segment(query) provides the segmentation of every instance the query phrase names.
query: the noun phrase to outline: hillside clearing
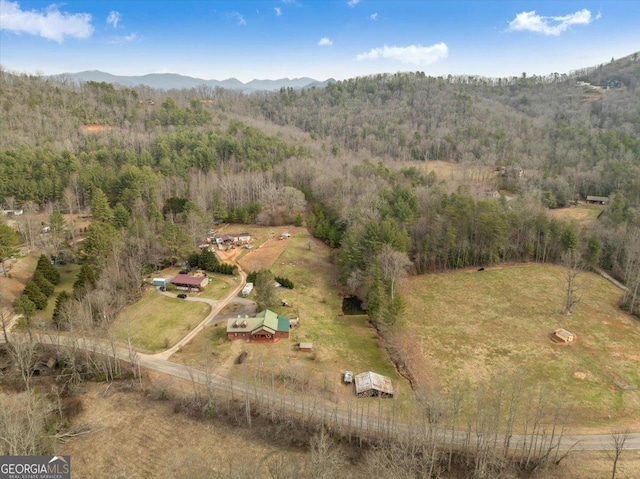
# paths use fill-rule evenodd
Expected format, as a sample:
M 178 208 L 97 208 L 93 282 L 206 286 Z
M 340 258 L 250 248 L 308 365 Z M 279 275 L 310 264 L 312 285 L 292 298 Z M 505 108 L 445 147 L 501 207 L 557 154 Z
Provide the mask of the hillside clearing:
M 564 220 L 573 220 L 582 226 L 589 226 L 595 222 L 599 215 L 604 209 L 604 207 L 599 205 L 590 205 L 581 203 L 577 206 L 564 208 L 554 209 L 549 210 L 549 214 L 552 218 Z
M 640 417 L 640 328 L 637 322 L 616 308 L 621 293 L 615 286 L 593 273 L 582 273 L 579 278 L 581 300 L 570 317 L 562 314 L 564 296 L 563 268 L 549 265 L 527 264 L 492 268 L 482 272 L 464 271 L 410 278 L 403 289 L 407 304 L 402 329 L 407 339 L 418 343 L 411 349 L 414 363 L 431 373 L 421 380 L 446 391 L 466 382 L 474 389 L 491 383 L 496 377 L 518 377 L 524 381 L 524 387 L 533 390 L 543 390 L 563 398 L 563 402 L 572 409 L 570 423 L 585 426 L 612 424 L 626 425 Z M 568 346 L 551 343 L 549 337 L 551 332 L 561 326 L 577 335 L 576 343 Z

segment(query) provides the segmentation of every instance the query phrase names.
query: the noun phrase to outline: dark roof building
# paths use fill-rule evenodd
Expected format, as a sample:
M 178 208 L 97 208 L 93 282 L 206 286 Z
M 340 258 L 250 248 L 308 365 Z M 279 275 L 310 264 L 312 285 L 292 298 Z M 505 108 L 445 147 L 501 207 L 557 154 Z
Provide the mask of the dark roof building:
M 202 290 L 208 283 L 208 276 L 192 276 L 185 274 L 179 274 L 171 280 L 171 283 L 179 289 L 184 289 L 188 290 L 195 289 Z
M 604 205 L 609 201 L 609 197 L 594 196 L 588 195 L 586 199 L 587 203 L 592 203 Z

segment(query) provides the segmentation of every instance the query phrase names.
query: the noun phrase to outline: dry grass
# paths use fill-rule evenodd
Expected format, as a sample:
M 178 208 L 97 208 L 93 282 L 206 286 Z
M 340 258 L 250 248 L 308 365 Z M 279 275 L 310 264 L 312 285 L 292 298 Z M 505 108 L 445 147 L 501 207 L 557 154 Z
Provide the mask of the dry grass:
M 529 264 L 491 268 L 483 272 L 465 271 L 411 278 L 403 288 L 407 304 L 403 328 L 406 337 L 417 343 L 413 350 L 413 359 L 420 368 L 429 371 L 429 383 L 446 390 L 466 381 L 474 388 L 499 376 L 517 375 L 524 378 L 527 388 L 544 390 L 562 397 L 564 402 L 574 409 L 572 420 L 574 425 L 591 426 L 616 424 L 627 425 L 640 418 L 640 394 L 638 390 L 625 390 L 617 385 L 640 386 L 640 330 L 638 322 L 620 311 L 616 306 L 622 292 L 598 275 L 584 272 L 579 279 L 582 299 L 571 316 L 563 315 L 563 268 L 554 266 Z M 552 343 L 548 335 L 560 326 L 578 335 L 575 344 L 565 346 Z
M 549 214 L 553 218 L 565 220 L 573 220 L 582 226 L 588 226 L 594 223 L 599 215 L 604 209 L 604 207 L 599 205 L 579 204 L 578 206 L 549 210 Z
M 8 267 L 8 277 L 0 276 L 0 290 L 2 294 L 0 296 L 0 306 L 8 308 L 12 305 L 15 300 L 19 298 L 26 284 L 30 279 L 34 273 L 39 255 L 34 252 L 15 261 L 6 261 Z
M 106 384 L 87 384 L 78 396 L 83 405 L 83 411 L 72 420 L 71 427 L 86 423 L 93 428 L 92 432 L 57 446 L 55 454 L 71 455 L 73 476 L 100 479 L 123 477 L 134 479 L 149 478 L 201 478 L 224 477 L 269 477 L 265 465 L 270 459 L 282 457 L 288 462 L 303 462 L 310 458 L 307 449 L 287 445 L 286 436 L 276 440 L 264 437 L 265 433 L 258 426 L 251 429 L 232 425 L 229 419 L 202 421 L 175 413 L 172 401 L 151 400 L 161 390 L 170 395 L 183 394 L 191 388 L 187 382 L 167 378 L 161 375 L 153 375 L 144 387 L 153 394 L 143 394 L 136 389 L 120 390 L 119 383 L 114 383 L 105 394 Z M 542 479 L 599 479 L 610 476 L 612 463 L 610 452 L 574 452 L 557 468 L 547 471 L 539 471 L 535 477 Z M 637 478 L 640 470 L 640 451 L 624 451 L 618 465 L 618 478 L 623 479 Z M 365 464 L 356 460 L 345 465 L 343 471 L 344 477 L 368 477 Z M 258 464 L 258 470 L 243 471 L 244 463 Z M 344 452 L 349 455 L 349 449 L 345 446 Z
M 161 295 L 155 288 L 148 290 L 138 302 L 124 309 L 117 319 L 114 325 L 116 336 L 120 341 L 126 341 L 129 333 L 133 345 L 146 351 L 154 352 L 162 350 L 172 346 L 185 336 L 190 330 L 202 321 L 212 309 L 207 303 L 186 301 Z
M 426 162 L 418 161 L 407 161 L 402 164 L 408 167 L 412 166 L 422 170 L 423 174 L 434 172 L 438 181 L 445 181 L 452 184 L 465 184 L 469 185 L 476 184 L 481 184 L 489 186 L 495 185 L 495 172 L 493 168 L 483 165 L 476 165 L 464 163 L 454 163 L 438 160 L 431 160 Z
M 56 453 L 72 456 L 72 477 L 97 479 L 116 478 L 140 479 L 145 478 L 166 478 L 267 477 L 266 459 L 282 454 L 290 460 L 303 461 L 305 457 L 304 450 L 286 447 L 261 437 L 258 431 L 235 427 L 222 421 L 202 421 L 190 418 L 182 414 L 175 414 L 172 402 L 153 400 L 137 391 L 118 391 L 117 383 L 103 396 L 107 384 L 87 385 L 84 393 L 80 395 L 83 405 L 83 412 L 74 419 L 74 424 L 87 424 L 93 427 L 93 432 L 58 446 Z M 189 385 L 185 383 L 179 385 L 157 378 L 154 388 L 189 390 Z M 252 477 L 248 465 L 256 468 Z
M 113 130 L 114 127 L 106 125 L 94 124 L 90 124 L 88 125 L 84 125 L 80 126 L 80 130 L 83 132 L 88 133 L 100 133 Z

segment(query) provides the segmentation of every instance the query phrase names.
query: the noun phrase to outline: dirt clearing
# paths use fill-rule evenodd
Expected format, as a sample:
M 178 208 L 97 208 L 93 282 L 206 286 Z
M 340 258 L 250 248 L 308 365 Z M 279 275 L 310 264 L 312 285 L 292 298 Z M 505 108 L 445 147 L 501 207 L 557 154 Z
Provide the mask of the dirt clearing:
M 81 131 L 87 133 L 100 133 L 105 131 L 109 131 L 113 130 L 113 127 L 108 125 L 94 124 L 91 124 L 87 125 L 82 125 L 80 128 Z

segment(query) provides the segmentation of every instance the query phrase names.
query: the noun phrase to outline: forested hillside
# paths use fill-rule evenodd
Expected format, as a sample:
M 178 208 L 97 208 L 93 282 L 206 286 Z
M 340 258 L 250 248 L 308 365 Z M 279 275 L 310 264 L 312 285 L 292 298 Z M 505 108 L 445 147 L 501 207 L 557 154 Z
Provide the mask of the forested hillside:
M 145 87 L 120 89 L 106 83 L 89 82 L 79 85 L 0 71 L 0 196 L 8 208 L 22 206 L 27 213 L 38 210 L 74 212 L 92 209 L 93 222 L 83 247 L 87 260 L 98 268 L 108 267 L 108 256 L 116 260 L 114 241 L 128 245 L 117 251 L 136 251 L 139 269 L 186 257 L 199 243 L 204 231 L 219 221 L 272 224 L 290 222 L 303 197 L 307 200 L 307 226 L 335 249 L 344 292 L 365 298 L 369 313 L 380 326 L 392 323 L 404 304 L 395 289 L 403 275 L 509 261 L 561 262 L 580 256 L 584 265 L 604 267 L 629 285 L 624 307 L 638 312 L 640 276 L 640 60 L 635 55 L 570 75 L 492 79 L 472 77 L 433 78 L 419 72 L 357 78 L 317 88 L 247 95 L 215 88 L 159 92 Z M 573 204 L 591 194 L 611 198 L 597 222 L 583 226 L 550 217 L 548 210 Z M 444 163 L 463 175 L 433 173 L 429 166 Z M 20 231 L 27 242 L 30 229 L 23 225 Z

